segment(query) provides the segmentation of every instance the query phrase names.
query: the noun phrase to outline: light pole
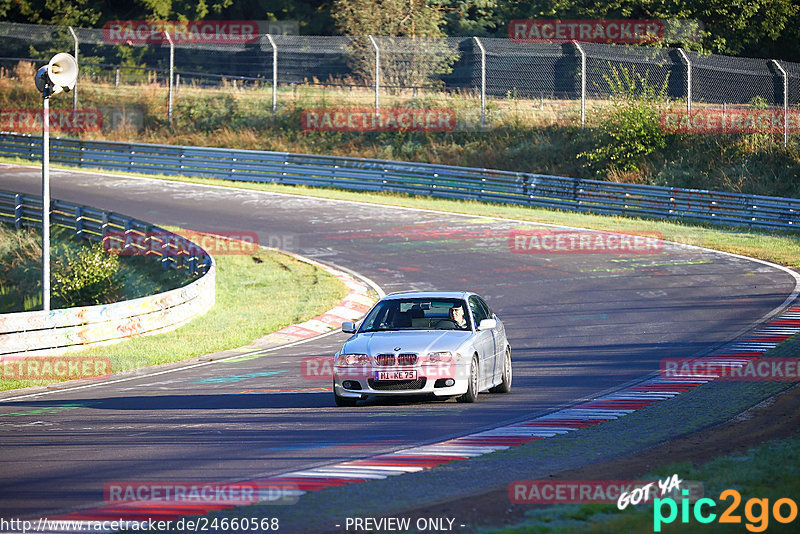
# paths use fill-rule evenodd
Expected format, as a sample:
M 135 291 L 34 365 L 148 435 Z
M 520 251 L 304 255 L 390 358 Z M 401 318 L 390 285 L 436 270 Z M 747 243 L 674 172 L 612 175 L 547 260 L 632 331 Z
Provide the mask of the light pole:
M 59 53 L 54 56 L 47 65 L 40 68 L 37 72 L 35 82 L 37 89 L 42 93 L 43 99 L 42 128 L 43 133 L 42 152 L 42 255 L 42 305 L 44 311 L 50 311 L 50 203 L 49 170 L 49 97 L 64 91 L 68 92 L 74 88 L 78 73 L 78 63 L 69 53 Z

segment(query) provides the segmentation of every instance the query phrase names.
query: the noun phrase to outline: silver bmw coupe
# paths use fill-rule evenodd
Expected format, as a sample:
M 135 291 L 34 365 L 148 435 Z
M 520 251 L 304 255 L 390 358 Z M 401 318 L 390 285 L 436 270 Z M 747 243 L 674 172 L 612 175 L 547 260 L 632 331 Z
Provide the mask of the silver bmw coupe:
M 439 397 L 456 397 L 459 402 L 475 402 L 480 391 L 506 393 L 510 391 L 512 376 L 511 350 L 503 324 L 479 295 L 468 292 L 402 292 L 388 295 L 377 302 L 358 326 L 350 321 L 342 324 L 342 332 L 353 334 L 335 355 L 333 390 L 337 406 L 353 406 L 359 400 L 369 396 L 432 395 Z

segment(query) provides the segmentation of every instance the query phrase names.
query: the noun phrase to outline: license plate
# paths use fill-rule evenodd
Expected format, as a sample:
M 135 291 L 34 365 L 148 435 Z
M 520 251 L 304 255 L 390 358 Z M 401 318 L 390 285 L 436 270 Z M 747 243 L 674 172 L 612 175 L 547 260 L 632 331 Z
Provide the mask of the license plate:
M 379 381 L 386 380 L 417 380 L 417 370 L 402 370 L 400 371 L 375 371 L 375 380 Z

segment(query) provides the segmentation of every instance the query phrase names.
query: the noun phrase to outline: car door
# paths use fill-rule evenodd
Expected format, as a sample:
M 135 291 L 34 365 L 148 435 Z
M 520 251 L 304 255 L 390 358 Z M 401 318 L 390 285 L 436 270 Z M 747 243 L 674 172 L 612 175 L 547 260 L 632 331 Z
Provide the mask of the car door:
M 480 366 L 480 380 L 479 384 L 480 390 L 490 386 L 493 380 L 494 369 L 495 365 L 495 355 L 493 331 L 491 330 L 478 331 L 477 328 L 481 321 L 486 318 L 486 309 L 481 305 L 476 296 L 471 296 L 468 300 L 469 307 L 473 322 L 476 330 L 475 335 L 475 347 L 479 354 Z
M 504 345 L 502 342 L 502 324 L 498 319 L 498 327 L 489 331 L 492 335 L 492 356 L 494 364 L 491 376 L 494 377 L 491 381 L 495 383 L 499 382 L 502 377 L 502 369 L 504 362 Z M 476 296 L 477 303 L 482 308 L 484 315 L 488 318 L 496 318 L 494 314 L 485 301 L 480 297 Z

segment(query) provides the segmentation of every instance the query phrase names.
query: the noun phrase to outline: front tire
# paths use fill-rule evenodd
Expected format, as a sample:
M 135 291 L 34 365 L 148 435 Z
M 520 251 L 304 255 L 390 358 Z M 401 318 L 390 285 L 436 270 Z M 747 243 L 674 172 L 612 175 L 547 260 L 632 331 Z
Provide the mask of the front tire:
M 509 349 L 508 346 L 505 352 L 503 372 L 502 375 L 502 382 L 490 389 L 491 392 L 496 393 L 509 393 L 511 389 L 512 375 L 512 368 L 510 347 Z
M 468 380 L 468 388 L 466 393 L 457 398 L 457 402 L 468 403 L 474 403 L 477 399 L 478 394 L 479 374 L 478 358 L 477 355 L 473 355 L 470 367 L 470 372 Z
M 354 407 L 359 399 L 358 397 L 353 398 L 349 397 L 344 397 L 337 394 L 335 386 L 334 384 L 334 397 L 336 406 L 341 407 Z

